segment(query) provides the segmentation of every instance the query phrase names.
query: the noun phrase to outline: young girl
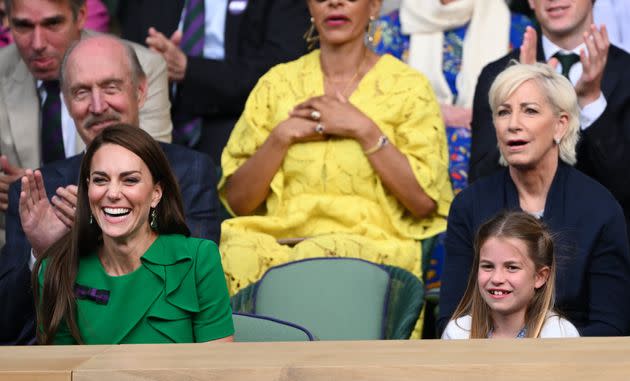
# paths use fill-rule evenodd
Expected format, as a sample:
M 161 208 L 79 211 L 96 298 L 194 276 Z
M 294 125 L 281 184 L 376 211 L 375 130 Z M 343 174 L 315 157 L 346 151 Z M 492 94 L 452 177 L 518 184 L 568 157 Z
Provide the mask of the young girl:
M 571 323 L 554 312 L 556 262 L 554 256 L 554 245 L 551 235 L 542 222 L 527 213 L 511 211 L 499 214 L 481 226 L 475 240 L 475 257 L 466 292 L 454 313 L 442 336 L 443 339 L 494 338 L 578 337 L 579 333 Z

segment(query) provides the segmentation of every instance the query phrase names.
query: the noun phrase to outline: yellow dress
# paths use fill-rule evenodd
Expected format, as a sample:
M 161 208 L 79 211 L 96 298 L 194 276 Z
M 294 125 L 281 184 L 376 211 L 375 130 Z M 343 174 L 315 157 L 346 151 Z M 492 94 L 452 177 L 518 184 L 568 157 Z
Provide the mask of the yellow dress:
M 432 236 L 445 230 L 447 215 L 453 195 L 448 173 L 448 155 L 445 131 L 438 104 L 429 83 L 423 75 L 389 55 L 384 55 L 362 79 L 349 101 L 378 125 L 380 129 L 408 159 L 416 179 L 425 191 L 437 204 L 437 211 L 431 216 L 421 220 L 413 217 L 384 186 L 357 142 L 352 139 L 332 137 L 325 141 L 298 143 L 290 147 L 280 168 L 271 181 L 269 197 L 255 215 L 231 218 L 223 222 L 220 250 L 229 290 L 232 294 L 260 279 L 268 268 L 296 260 L 324 256 L 353 257 L 401 267 L 421 277 L 421 257 L 419 240 Z M 225 206 L 225 181 L 263 144 L 274 127 L 287 118 L 294 106 L 310 98 L 325 93 L 318 49 L 293 62 L 277 65 L 261 78 L 251 94 L 222 154 L 223 176 L 219 184 L 220 197 Z M 279 244 L 276 239 L 308 237 L 293 247 Z

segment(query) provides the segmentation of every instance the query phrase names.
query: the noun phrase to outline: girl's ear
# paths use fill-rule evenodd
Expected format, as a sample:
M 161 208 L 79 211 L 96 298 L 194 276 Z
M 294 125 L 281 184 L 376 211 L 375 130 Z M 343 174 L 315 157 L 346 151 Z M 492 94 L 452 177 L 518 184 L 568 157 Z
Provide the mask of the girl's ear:
M 545 266 L 536 271 L 535 278 L 535 289 L 538 289 L 545 285 L 549 277 L 550 272 L 550 268 L 547 266 Z

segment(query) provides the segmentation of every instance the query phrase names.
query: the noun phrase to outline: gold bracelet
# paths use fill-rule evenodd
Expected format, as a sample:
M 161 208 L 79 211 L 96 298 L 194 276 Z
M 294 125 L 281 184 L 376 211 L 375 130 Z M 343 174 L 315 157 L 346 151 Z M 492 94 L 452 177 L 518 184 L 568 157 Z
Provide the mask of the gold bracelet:
M 364 150 L 364 154 L 367 156 L 371 155 L 380 150 L 388 144 L 389 142 L 388 138 L 384 135 L 381 135 L 378 140 L 376 144 L 370 148 L 366 150 Z

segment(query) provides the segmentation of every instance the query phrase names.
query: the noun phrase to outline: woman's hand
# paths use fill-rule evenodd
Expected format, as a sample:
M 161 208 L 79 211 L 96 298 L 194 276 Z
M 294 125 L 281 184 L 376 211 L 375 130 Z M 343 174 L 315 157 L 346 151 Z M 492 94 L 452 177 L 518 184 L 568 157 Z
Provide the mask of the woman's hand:
M 325 95 L 311 98 L 295 107 L 290 113 L 291 117 L 318 122 L 322 124 L 324 134 L 356 139 L 365 148 L 369 144 L 366 140 L 373 135 L 368 134 L 374 130 L 376 126 L 372 120 L 370 119 L 344 97 L 338 93 L 336 97 Z
M 19 213 L 23 229 L 28 240 L 31 244 L 35 256 L 42 253 L 55 242 L 68 232 L 70 228 L 63 221 L 59 219 L 48 199 L 46 193 L 41 172 L 37 170 L 34 172 L 29 169 L 21 180 L 22 190 L 20 194 Z
M 291 144 L 302 142 L 325 140 L 326 136 L 318 131 L 317 127 L 320 122 L 310 119 L 292 116 L 290 114 L 289 118 L 278 124 L 271 133 L 277 141 L 288 148 Z

